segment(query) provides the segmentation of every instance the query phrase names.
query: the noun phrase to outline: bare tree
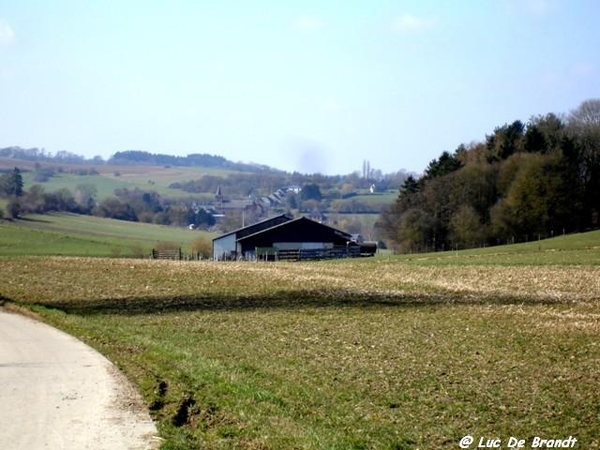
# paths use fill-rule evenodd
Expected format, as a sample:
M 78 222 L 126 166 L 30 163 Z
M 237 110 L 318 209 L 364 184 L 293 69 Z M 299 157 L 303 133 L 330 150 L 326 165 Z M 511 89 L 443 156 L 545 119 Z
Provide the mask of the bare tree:
M 590 127 L 600 127 L 600 99 L 590 99 L 585 101 L 577 108 L 570 113 L 568 119 L 570 125 L 577 127 L 581 127 L 585 128 Z

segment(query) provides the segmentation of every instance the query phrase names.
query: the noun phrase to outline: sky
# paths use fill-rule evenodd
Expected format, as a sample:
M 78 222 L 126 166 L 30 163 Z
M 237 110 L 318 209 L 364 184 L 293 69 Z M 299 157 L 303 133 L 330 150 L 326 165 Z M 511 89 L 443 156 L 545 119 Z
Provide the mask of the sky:
M 600 97 L 600 3 L 596 0 L 505 0 L 387 1 L 383 0 L 329 1 L 103 0 L 0 0 L 0 146 L 39 147 L 53 153 L 64 150 L 88 157 L 99 155 L 106 159 L 118 151 L 136 150 L 177 155 L 207 153 L 303 173 L 345 174 L 361 170 L 364 159 L 385 174 L 404 169 L 421 174 L 429 162 L 445 151 L 453 152 L 459 145 L 483 140 L 498 126 L 546 113 L 568 113 L 585 100 Z

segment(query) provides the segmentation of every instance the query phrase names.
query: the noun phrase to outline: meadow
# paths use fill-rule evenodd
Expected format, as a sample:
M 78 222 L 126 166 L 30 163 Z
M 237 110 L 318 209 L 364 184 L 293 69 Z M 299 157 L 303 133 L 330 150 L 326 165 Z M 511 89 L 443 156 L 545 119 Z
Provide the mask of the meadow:
M 177 189 L 172 189 L 167 186 L 173 183 L 198 179 L 205 175 L 225 176 L 239 172 L 227 169 L 199 167 L 159 166 L 129 165 L 112 165 L 108 164 L 96 165 L 91 165 L 51 162 L 45 162 L 39 163 L 43 169 L 55 169 L 54 175 L 45 182 L 35 182 L 35 162 L 0 157 L 0 169 L 9 170 L 17 166 L 23 171 L 22 175 L 26 189 L 35 184 L 40 184 L 48 193 L 65 188 L 75 193 L 77 186 L 82 184 L 93 185 L 97 191 L 97 198 L 101 200 L 107 197 L 113 196 L 116 189 L 136 189 L 157 191 L 160 195 L 172 198 L 189 197 L 187 193 Z M 78 175 L 79 171 L 86 172 L 93 168 L 97 173 L 96 175 Z
M 600 448 L 598 426 L 600 419 L 600 339 L 600 234 L 596 232 L 515 246 L 436 254 L 301 263 L 177 262 L 105 258 L 19 256 L 0 259 L 0 297 L 7 306 L 26 310 L 88 342 L 115 362 L 141 390 L 159 428 L 163 449 L 456 449 L 462 436 L 508 439 L 515 435 L 531 444 L 532 438 L 578 438 L 578 448 Z
M 144 257 L 149 255 L 152 248 L 166 244 L 174 248 L 181 247 L 183 252 L 190 254 L 193 241 L 197 239 L 211 240 L 215 233 L 174 227 L 116 220 L 76 214 L 61 213 L 40 215 L 31 214 L 17 221 L 0 223 L 0 256 L 37 255 L 54 255 L 116 257 Z

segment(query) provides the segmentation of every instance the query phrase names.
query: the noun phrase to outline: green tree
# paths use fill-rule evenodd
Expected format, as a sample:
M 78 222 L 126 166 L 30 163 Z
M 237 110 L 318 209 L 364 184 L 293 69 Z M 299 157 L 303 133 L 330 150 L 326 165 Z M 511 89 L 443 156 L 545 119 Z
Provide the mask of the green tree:
M 138 221 L 137 215 L 131 206 L 122 202 L 116 198 L 107 198 L 94 207 L 92 213 L 97 216 L 130 221 Z
M 44 188 L 40 184 L 35 184 L 29 188 L 29 189 L 22 198 L 22 203 L 24 208 L 27 212 L 36 213 L 42 213 L 46 212 L 46 193 Z
M 464 204 L 453 214 L 450 220 L 450 238 L 452 243 L 456 246 L 464 248 L 474 247 L 484 242 L 486 238 L 485 228 L 481 221 L 479 216 L 474 208 L 468 204 Z
M 169 220 L 172 225 L 181 226 L 187 226 L 192 223 L 195 223 L 194 211 L 190 208 L 182 204 L 173 204 L 175 205 L 170 205 L 166 212 L 168 213 Z
M 10 201 L 7 206 L 7 210 L 9 217 L 13 219 L 17 219 L 19 217 L 22 212 L 22 207 L 20 202 L 18 198 L 17 197 L 13 197 Z
M 411 175 L 406 178 L 406 179 L 400 188 L 400 193 L 399 191 L 400 196 L 405 195 L 415 194 L 420 190 L 421 186 L 419 182 Z
M 546 153 L 559 150 L 561 141 L 564 134 L 565 124 L 562 119 L 551 113 L 543 116 L 532 117 L 528 123 L 524 137 L 523 147 L 525 151 L 530 153 L 537 152 Z
M 576 109 L 571 112 L 568 118 L 568 131 L 575 144 L 574 148 L 578 162 L 578 168 L 582 194 L 582 208 L 587 214 L 584 225 L 594 227 L 600 227 L 600 99 L 592 99 L 584 102 Z M 574 155 L 570 155 L 572 161 Z
M 13 171 L 7 174 L 3 174 L 0 178 L 0 195 L 11 197 L 19 197 L 23 195 L 23 188 L 24 186 L 22 177 L 21 172 L 16 166 Z
M 430 214 L 423 210 L 418 208 L 411 208 L 405 212 L 400 216 L 398 225 L 394 239 L 399 251 L 404 253 L 425 251 L 433 249 L 428 244 L 433 244 L 434 230 L 434 225 Z
M 430 179 L 444 176 L 459 169 L 462 165 L 462 164 L 456 155 L 462 151 L 465 147 L 461 147 L 454 156 L 446 151 L 443 152 L 439 158 L 431 161 L 425 171 L 424 179 Z
M 464 205 L 472 206 L 481 219 L 483 223 L 489 223 L 489 209 L 497 202 L 497 181 L 498 171 L 496 165 L 489 164 L 485 164 L 477 162 L 465 166 L 455 173 L 453 179 L 450 198 L 451 208 L 454 211 Z
M 204 208 L 200 208 L 196 214 L 195 221 L 196 225 L 203 228 L 207 228 L 215 225 L 216 221 L 213 215 Z
M 48 210 L 65 211 L 77 211 L 77 205 L 73 195 L 69 189 L 63 188 L 46 195 L 47 201 L 53 207 Z
M 492 135 L 486 136 L 486 144 L 488 149 L 489 155 L 488 157 L 490 162 L 503 160 L 515 153 L 523 151 L 524 143 L 524 135 L 525 125 L 520 121 L 518 120 L 509 125 L 507 124 L 501 127 L 497 127 Z
M 96 203 L 97 188 L 92 184 L 84 183 L 76 185 L 74 196 L 75 201 L 83 213 L 88 213 L 92 210 Z
M 492 215 L 494 229 L 505 237 L 511 235 L 520 238 L 530 235 L 539 234 L 548 235 L 553 232 L 560 232 L 569 225 L 570 210 L 569 187 L 565 182 L 561 168 L 561 155 L 543 155 L 538 153 L 527 155 L 521 159 L 521 165 L 510 187 L 506 196 L 494 209 Z
M 304 185 L 300 193 L 300 197 L 302 201 L 312 200 L 321 201 L 322 197 L 322 194 L 319 187 L 316 183 L 311 183 Z

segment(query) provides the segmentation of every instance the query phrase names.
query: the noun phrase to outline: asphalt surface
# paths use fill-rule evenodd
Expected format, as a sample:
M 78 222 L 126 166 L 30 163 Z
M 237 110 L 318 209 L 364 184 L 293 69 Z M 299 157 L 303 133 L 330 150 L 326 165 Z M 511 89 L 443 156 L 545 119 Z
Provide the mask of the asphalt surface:
M 62 332 L 27 317 L 6 312 L 0 309 L 0 448 L 5 450 L 70 449 L 118 450 L 151 449 L 159 447 L 155 427 L 148 414 L 141 405 L 140 398 L 128 382 L 108 360 L 85 344 Z

